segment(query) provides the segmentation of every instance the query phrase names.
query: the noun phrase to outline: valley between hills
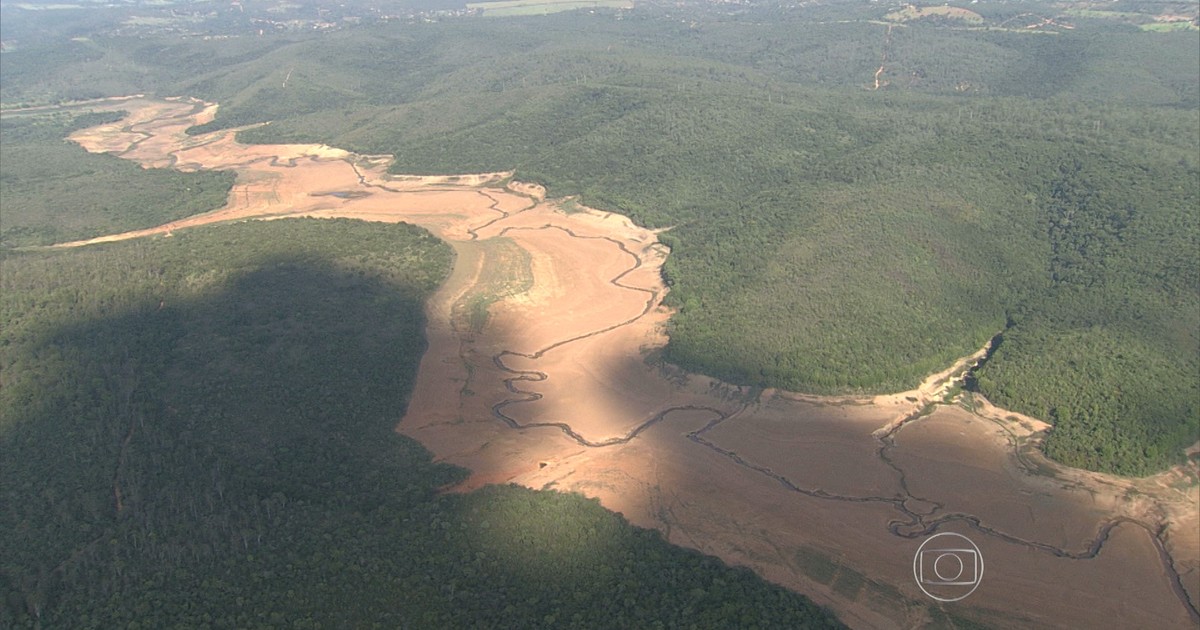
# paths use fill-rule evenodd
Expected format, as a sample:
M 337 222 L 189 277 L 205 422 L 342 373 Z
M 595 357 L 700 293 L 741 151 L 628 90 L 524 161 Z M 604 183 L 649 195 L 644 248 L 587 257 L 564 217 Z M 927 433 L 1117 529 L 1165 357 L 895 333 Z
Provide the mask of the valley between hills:
M 998 408 L 961 387 L 963 376 L 988 355 L 986 347 L 925 380 L 917 390 L 878 396 L 813 396 L 729 384 L 683 371 L 661 360 L 668 317 L 661 268 L 670 252 L 655 233 L 620 215 L 589 209 L 573 199 L 547 199 L 542 187 L 513 181 L 509 172 L 450 176 L 389 175 L 390 156 L 360 155 L 322 145 L 241 145 L 231 129 L 191 136 L 184 130 L 211 121 L 217 105 L 194 100 L 131 97 L 86 103 L 86 110 L 128 112 L 123 120 L 75 132 L 70 138 L 90 151 L 110 153 L 149 167 L 234 171 L 238 177 L 225 207 L 148 229 L 61 244 L 70 247 L 137 238 L 165 238 L 187 228 L 249 219 L 344 218 L 417 224 L 450 244 L 456 256 L 452 272 L 427 304 L 427 342 L 410 403 L 396 430 L 421 442 L 440 461 L 468 468 L 472 474 L 449 492 L 505 483 L 585 494 L 642 527 L 659 529 L 670 542 L 711 554 L 810 597 L 856 627 L 913 627 L 928 621 L 912 572 L 912 556 L 923 538 L 941 530 L 962 533 L 977 544 L 988 568 L 978 590 L 954 609 L 963 617 L 999 627 L 1101 627 L 1114 621 L 1137 627 L 1188 627 L 1200 621 L 1200 540 L 1200 500 L 1195 461 L 1154 476 L 1130 479 L 1064 467 L 1045 458 L 1037 448 L 1048 424 Z

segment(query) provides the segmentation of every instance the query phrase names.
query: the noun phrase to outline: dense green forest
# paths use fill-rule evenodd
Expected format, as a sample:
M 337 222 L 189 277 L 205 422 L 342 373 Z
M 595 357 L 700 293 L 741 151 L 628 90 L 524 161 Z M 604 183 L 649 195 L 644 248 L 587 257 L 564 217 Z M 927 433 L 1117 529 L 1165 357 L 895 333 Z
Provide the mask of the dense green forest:
M 150 227 L 223 206 L 234 178 L 231 173 L 209 172 L 185 173 L 168 169 L 143 169 L 136 163 L 113 156 L 88 154 L 83 148 L 65 139 L 73 131 L 121 119 L 121 113 L 63 113 L 6 115 L 0 119 L 0 247 L 48 244 Z M 133 187 L 139 191 L 135 197 L 127 193 Z
M 1047 284 L 1015 313 L 993 356 L 977 374 L 979 388 L 998 404 L 1053 422 L 1054 428 L 1046 442 L 1046 454 L 1069 465 L 1130 475 L 1147 475 L 1180 460 L 1179 450 L 1196 442 L 1200 405 L 1200 349 L 1197 340 L 1200 327 L 1200 202 L 1196 170 L 1173 169 L 1167 160 L 1144 160 L 1139 166 L 1112 164 L 1118 154 L 1107 152 L 1060 164 L 1035 204 L 1050 247 Z
M 0 626 L 100 628 L 225 627 L 836 627 L 836 621 L 806 599 L 712 558 L 677 548 L 579 496 L 499 486 L 468 494 L 438 494 L 439 488 L 463 478 L 464 471 L 434 462 L 418 443 L 395 434 L 423 351 L 423 302 L 450 269 L 452 250 L 418 227 L 340 220 L 291 220 L 201 228 L 158 238 L 66 251 L 0 253 L 0 479 L 0 590 Z
M 935 19 L 889 24 L 883 18 L 900 5 L 841 3 L 807 9 L 768 4 L 723 14 L 718 7 L 649 5 L 630 12 L 577 13 L 540 18 L 373 25 L 316 35 L 292 34 L 216 41 L 109 37 L 74 43 L 47 65 L 32 47 L 2 57 L 5 102 L 144 91 L 200 96 L 223 105 L 208 129 L 272 121 L 240 136 L 249 142 L 317 141 L 364 152 L 395 154 L 397 172 L 449 172 L 516 169 L 517 177 L 547 184 L 552 195 L 581 194 L 584 203 L 629 214 L 644 225 L 673 228 L 662 237 L 674 249 L 666 271 L 674 307 L 668 360 L 739 383 L 818 392 L 874 392 L 903 390 L 1007 328 L 1012 333 L 977 379 L 984 393 L 1013 408 L 1067 421 L 1047 446 L 1068 464 L 1138 475 L 1178 460 L 1200 433 L 1196 405 L 1200 350 L 1196 208 L 1200 201 L 1200 34 L 1193 30 L 1149 33 L 1132 23 L 1071 14 L 1055 3 L 975 4 L 981 25 Z M 1150 407 L 1116 382 L 1134 382 L 1137 360 L 1109 361 L 1113 343 L 1134 344 L 1127 354 L 1182 374 L 1154 391 L 1163 404 Z M 1034 363 L 1058 376 L 1033 383 L 1015 375 Z M 1030 26 L 1028 15 L 1057 17 L 1070 26 Z M 1158 4 L 1130 2 L 1127 11 L 1164 11 Z M 1105 379 L 1071 364 L 1104 365 Z M 1065 343 L 1103 330 L 1103 342 Z M 1121 435 L 1108 453 L 1094 446 Z

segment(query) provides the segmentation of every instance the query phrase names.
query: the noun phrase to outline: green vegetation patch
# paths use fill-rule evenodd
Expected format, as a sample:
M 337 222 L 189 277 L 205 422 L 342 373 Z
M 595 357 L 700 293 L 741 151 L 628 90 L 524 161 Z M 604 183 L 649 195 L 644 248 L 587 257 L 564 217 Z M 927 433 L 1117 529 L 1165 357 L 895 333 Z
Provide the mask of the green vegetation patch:
M 1141 477 L 1183 460 L 1182 450 L 1195 442 L 1200 431 L 1200 386 L 1197 363 L 1131 333 L 1104 327 L 1066 329 L 1036 325 L 1016 327 L 1005 334 L 1003 343 L 979 375 L 980 386 L 996 404 L 1052 422 L 1054 427 L 1044 443 L 1047 456 L 1072 466 Z M 1055 357 L 1053 364 L 1041 357 Z
M 833 580 L 839 565 L 831 559 L 829 555 L 811 547 L 801 547 L 795 553 L 795 561 L 805 575 L 822 584 L 828 584 Z
M 864 575 L 843 565 L 840 568 L 837 576 L 833 583 L 833 590 L 852 601 L 856 601 L 866 582 Z
M 0 140 L 3 156 L 0 169 L 0 247 L 43 245 L 150 227 L 224 206 L 235 176 L 230 173 L 216 172 L 184 173 L 167 169 L 143 169 L 133 162 L 109 155 L 92 154 L 66 139 L 71 132 L 122 118 L 120 113 L 6 115 L 0 119 Z
M 484 329 L 489 318 L 489 308 L 497 301 L 522 294 L 529 290 L 533 281 L 530 255 L 509 238 L 494 238 L 481 242 L 475 242 L 470 245 L 479 249 L 483 258 L 474 286 L 452 308 L 451 316 L 461 323 L 465 321 L 465 329 L 477 334 Z
M 913 602 L 907 598 L 897 589 L 893 586 L 872 580 L 868 580 L 866 584 L 866 595 L 860 600 L 869 607 L 891 618 L 901 618 L 906 617 L 913 606 Z

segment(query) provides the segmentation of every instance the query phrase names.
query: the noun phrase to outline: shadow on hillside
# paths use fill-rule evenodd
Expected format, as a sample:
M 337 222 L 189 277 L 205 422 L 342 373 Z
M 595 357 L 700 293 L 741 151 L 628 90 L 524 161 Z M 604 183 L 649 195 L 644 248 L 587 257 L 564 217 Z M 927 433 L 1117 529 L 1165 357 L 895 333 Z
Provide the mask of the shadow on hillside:
M 433 462 L 421 445 L 392 431 L 403 414 L 424 346 L 421 289 L 401 286 L 306 257 L 267 260 L 213 292 L 188 299 L 170 285 L 129 301 L 117 315 L 48 330 L 20 357 L 23 368 L 36 371 L 35 388 L 3 433 L 3 605 L 0 624 L 6 627 L 70 624 L 80 627 L 249 626 L 337 627 L 386 626 L 462 627 L 482 622 L 522 627 L 585 620 L 590 625 L 646 625 L 660 618 L 715 624 L 749 614 L 828 623 L 828 618 L 802 598 L 707 557 L 668 546 L 656 532 L 637 529 L 587 499 L 502 486 L 463 496 L 438 496 L 435 489 L 463 478 L 465 471 Z M 514 554 L 528 554 L 530 563 L 502 562 Z M 94 289 L 79 281 L 81 301 Z M 715 576 L 724 589 L 710 594 Z

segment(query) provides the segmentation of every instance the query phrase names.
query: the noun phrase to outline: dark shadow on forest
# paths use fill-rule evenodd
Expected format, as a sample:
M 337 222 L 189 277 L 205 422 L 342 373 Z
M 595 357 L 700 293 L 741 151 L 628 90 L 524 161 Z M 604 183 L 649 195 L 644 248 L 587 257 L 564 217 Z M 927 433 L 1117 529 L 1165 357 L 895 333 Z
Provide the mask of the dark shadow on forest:
M 312 255 L 265 257 L 215 290 L 190 296 L 170 280 L 128 299 L 119 292 L 108 316 L 44 328 L 4 364 L 35 372 L 12 392 L 30 404 L 20 406 L 9 396 L 0 443 L 3 452 L 2 625 L 6 627 L 131 625 L 356 627 L 378 623 L 391 627 L 542 626 L 643 626 L 661 620 L 723 626 L 746 615 L 780 627 L 831 624 L 831 617 L 801 597 L 702 555 L 667 545 L 656 531 L 640 530 L 583 497 L 497 486 L 466 495 L 439 495 L 436 490 L 465 476 L 461 469 L 434 463 L 421 445 L 392 431 L 404 411 L 424 346 L 422 304 L 430 287 L 395 282 Z M 56 283 L 77 288 L 74 306 L 58 294 L 47 295 L 68 310 L 107 292 L 75 276 Z M 122 263 L 151 276 L 162 271 L 153 255 Z M 97 263 L 137 248 L 121 245 L 92 255 Z M 531 559 L 515 565 L 501 560 L 516 555 Z

